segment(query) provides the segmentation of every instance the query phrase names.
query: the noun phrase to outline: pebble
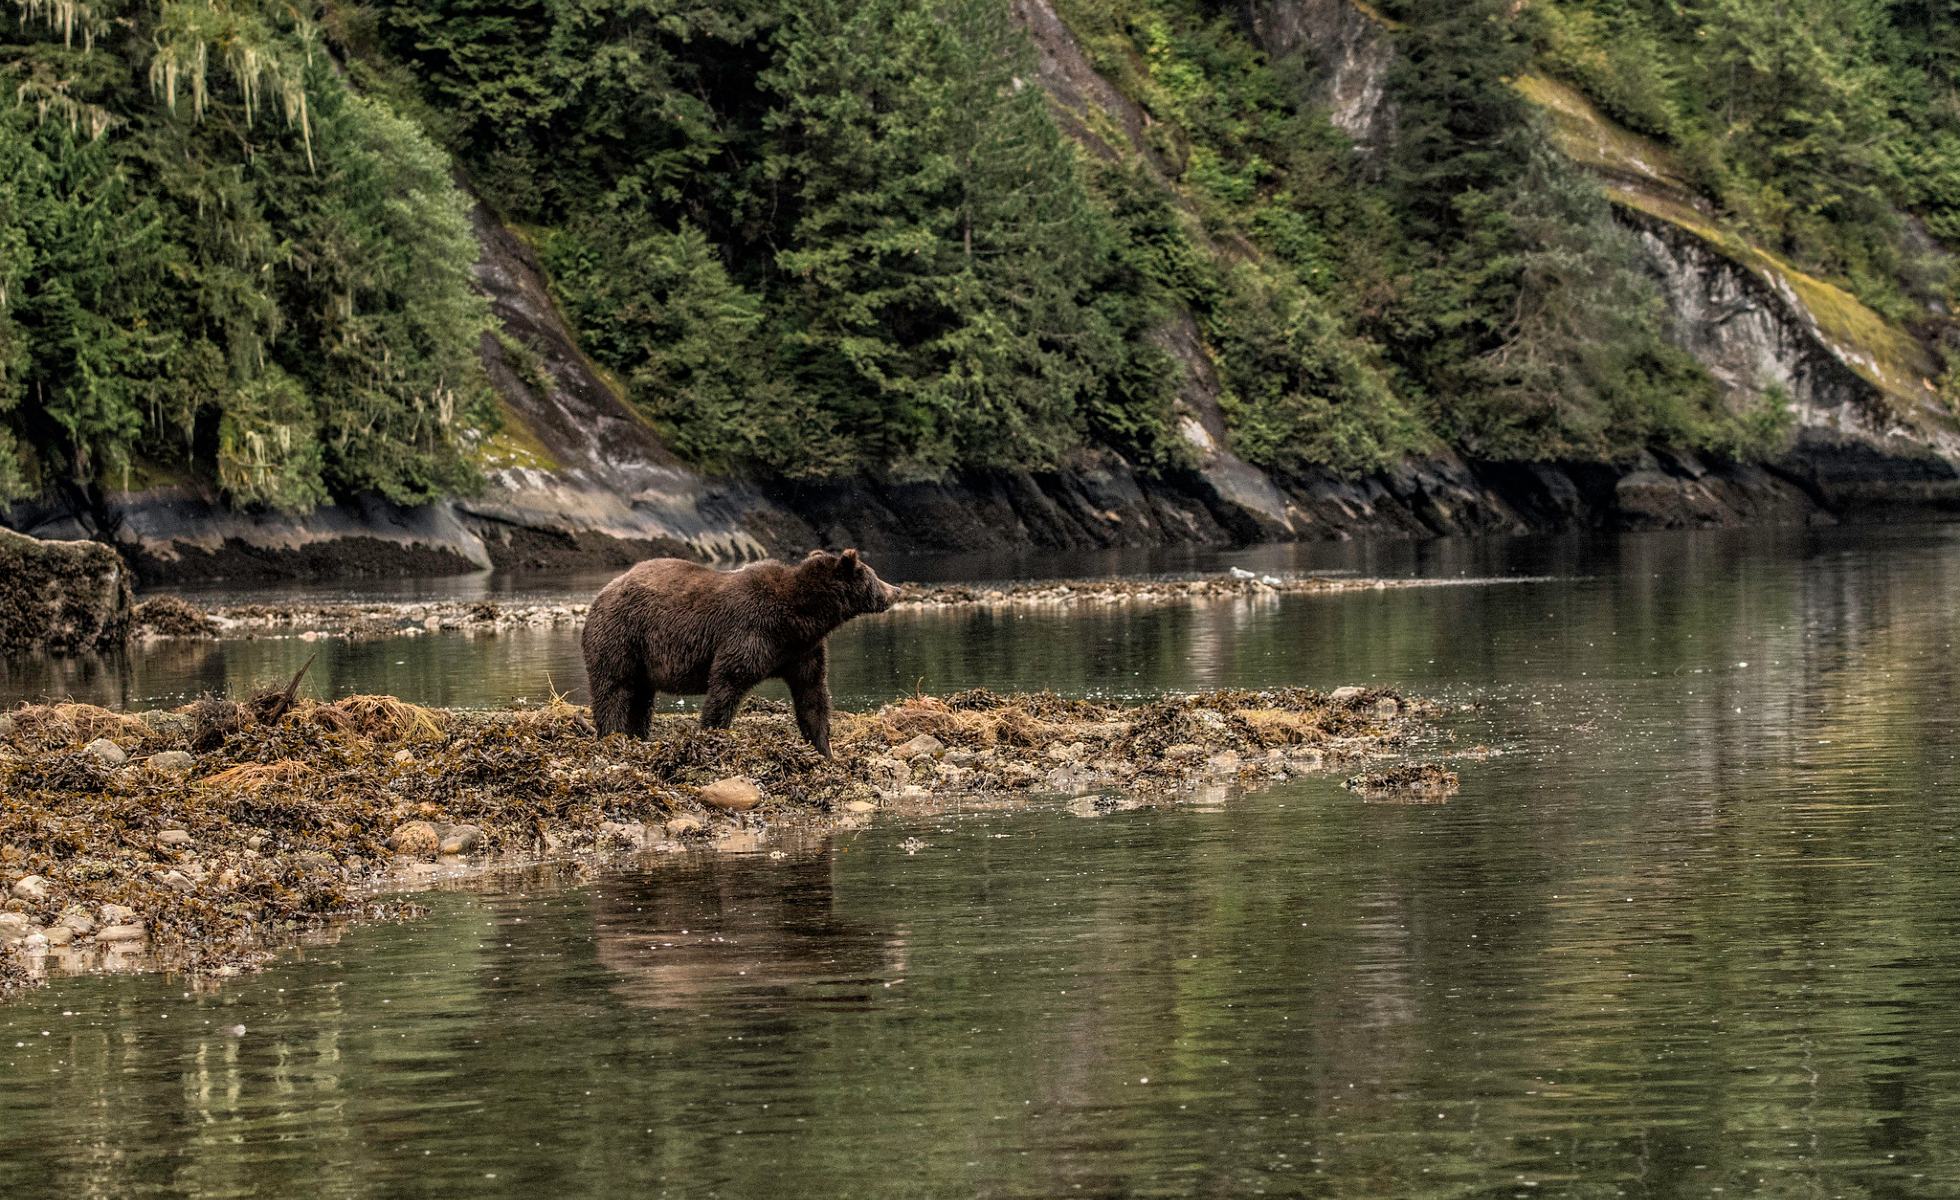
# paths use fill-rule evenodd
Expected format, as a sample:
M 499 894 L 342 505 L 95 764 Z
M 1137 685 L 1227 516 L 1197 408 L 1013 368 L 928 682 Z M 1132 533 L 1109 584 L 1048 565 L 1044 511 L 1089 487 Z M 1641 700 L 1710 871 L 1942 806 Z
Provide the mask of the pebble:
M 393 757 L 394 763 L 401 765 L 411 764 L 416 761 L 413 752 L 405 748 L 396 751 Z
M 1344 702 L 1358 697 L 1364 693 L 1366 689 L 1355 686 L 1343 686 L 1329 693 L 1329 700 L 1337 702 Z
M 180 871 L 173 870 L 163 874 L 158 880 L 162 885 L 178 891 L 187 893 L 194 890 L 194 883 L 187 875 Z
M 101 906 L 98 913 L 99 919 L 104 926 L 128 926 L 137 924 L 137 913 L 134 908 L 118 904 L 108 903 Z
M 45 900 L 49 896 L 50 885 L 44 877 L 37 875 L 29 875 L 15 882 L 10 891 L 14 898 L 33 903 Z
M 847 803 L 844 807 L 847 812 L 854 813 L 868 813 L 876 811 L 878 807 L 875 803 L 863 800 L 854 800 Z
M 23 914 L 11 912 L 0 912 L 0 944 L 6 944 L 24 937 L 31 924 L 27 917 Z
M 707 785 L 699 790 L 699 799 L 709 806 L 731 811 L 745 811 L 756 807 L 762 799 L 762 792 L 753 780 L 746 776 L 731 776 Z
M 667 834 L 673 838 L 679 838 L 706 829 L 706 823 L 702 818 L 689 814 L 681 814 L 667 820 L 664 827 Z
M 107 767 L 120 767 L 128 761 L 127 753 L 116 743 L 106 738 L 97 738 L 83 747 L 83 752 Z
M 195 839 L 188 831 L 181 829 L 166 829 L 159 832 L 157 836 L 157 844 L 161 847 L 167 849 L 184 849 L 195 845 Z
M 25 937 L 20 944 L 22 948 L 27 954 L 45 953 L 50 945 L 50 939 L 43 932 L 36 930 Z
M 890 751 L 890 756 L 901 761 L 906 761 L 922 755 L 936 755 L 946 747 L 942 741 L 929 733 L 921 733 Z
M 246 839 L 245 846 L 248 851 L 256 853 L 263 849 L 265 842 L 265 838 L 259 835 L 255 835 Z
M 194 756 L 187 752 L 178 750 L 169 750 L 152 755 L 146 760 L 149 767 L 160 772 L 176 775 L 186 774 L 194 768 L 195 762 Z
M 139 924 L 115 924 L 102 929 L 97 935 L 97 941 L 107 944 L 139 942 L 145 940 L 147 936 L 146 928 Z
M 444 830 L 438 850 L 440 854 L 455 855 L 472 853 L 481 848 L 484 839 L 482 831 L 474 825 L 463 824 L 449 826 Z
M 55 925 L 45 930 L 43 936 L 47 945 L 53 947 L 64 947 L 72 944 L 77 935 L 75 930 L 65 925 Z

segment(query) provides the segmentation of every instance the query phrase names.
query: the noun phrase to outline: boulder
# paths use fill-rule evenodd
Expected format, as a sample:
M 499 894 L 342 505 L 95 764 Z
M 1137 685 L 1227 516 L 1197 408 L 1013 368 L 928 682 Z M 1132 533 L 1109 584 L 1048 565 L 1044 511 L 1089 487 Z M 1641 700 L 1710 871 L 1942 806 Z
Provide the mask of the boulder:
M 432 823 L 418 820 L 406 822 L 395 827 L 388 840 L 388 845 L 396 854 L 416 858 L 425 858 L 437 853 L 442 841 L 441 835 Z
M 700 789 L 699 799 L 709 806 L 729 811 L 745 811 L 756 807 L 762 799 L 761 790 L 753 780 L 745 776 L 732 776 L 714 782 Z
M 444 829 L 438 849 L 439 853 L 446 855 L 457 855 L 473 853 L 482 847 L 484 839 L 481 829 L 473 825 L 461 824 L 448 826 Z
M 129 570 L 114 550 L 100 543 L 44 541 L 0 528 L 0 655 L 42 650 L 65 654 L 120 648 L 128 637 L 133 610 Z
M 891 757 L 904 762 L 916 757 L 935 755 L 944 749 L 944 742 L 928 733 L 920 733 L 908 741 L 894 748 L 889 752 Z
M 97 738 L 83 747 L 83 752 L 105 767 L 114 768 L 124 765 L 127 761 L 128 755 L 119 745 L 107 738 Z
M 195 764 L 195 757 L 186 751 L 170 750 L 151 755 L 146 761 L 151 769 L 171 775 L 183 775 L 192 770 Z

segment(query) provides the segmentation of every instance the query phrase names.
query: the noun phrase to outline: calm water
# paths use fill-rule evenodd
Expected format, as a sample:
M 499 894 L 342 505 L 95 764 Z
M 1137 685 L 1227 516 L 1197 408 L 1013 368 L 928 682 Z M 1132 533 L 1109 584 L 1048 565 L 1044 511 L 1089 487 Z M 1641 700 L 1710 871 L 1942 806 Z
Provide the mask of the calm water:
M 585 881 L 542 870 L 435 897 L 426 921 L 360 930 L 211 991 L 160 978 L 71 979 L 0 1009 L 0 1196 L 163 1194 L 373 1196 L 1774 1196 L 1960 1196 L 1960 818 L 1955 758 L 1960 528 L 1378 549 L 1354 569 L 1439 575 L 1555 574 L 1546 582 L 1071 616 L 950 614 L 862 623 L 835 647 L 841 697 L 864 704 L 913 687 L 1034 686 L 1123 694 L 1215 684 L 1391 682 L 1480 706 L 1455 720 L 1459 737 L 1506 753 L 1461 764 L 1462 794 L 1440 807 L 1367 804 L 1325 781 L 1089 819 L 1056 805 L 891 822 L 750 856 L 684 856 Z M 335 647 L 326 685 L 472 703 L 540 693 L 535 674 L 576 669 L 568 636 L 527 635 Z M 89 686 L 145 702 L 270 671 L 313 647 L 257 643 L 99 666 Z

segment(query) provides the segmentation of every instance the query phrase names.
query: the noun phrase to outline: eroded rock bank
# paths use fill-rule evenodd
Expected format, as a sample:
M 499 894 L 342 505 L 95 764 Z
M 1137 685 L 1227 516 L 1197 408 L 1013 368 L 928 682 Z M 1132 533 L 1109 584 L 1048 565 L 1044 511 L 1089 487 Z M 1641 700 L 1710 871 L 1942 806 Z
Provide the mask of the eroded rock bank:
M 218 974 L 250 966 L 292 937 L 328 922 L 402 915 L 403 903 L 376 899 L 489 864 L 597 852 L 670 852 L 696 846 L 757 849 L 773 825 L 859 821 L 882 807 L 1063 794 L 1106 807 L 1389 759 L 1431 727 L 1432 706 L 1377 689 L 1213 691 L 1126 707 L 1043 694 L 915 696 L 864 714 L 837 714 L 832 760 L 810 751 L 782 706 L 756 701 L 730 731 L 701 731 L 690 716 L 657 717 L 653 740 L 595 739 L 586 710 L 563 704 L 529 711 L 435 711 L 376 696 L 286 706 L 275 693 L 244 703 L 210 698 L 176 710 L 127 714 L 76 704 L 20 707 L 0 722 L 0 989 L 57 971 L 157 965 Z

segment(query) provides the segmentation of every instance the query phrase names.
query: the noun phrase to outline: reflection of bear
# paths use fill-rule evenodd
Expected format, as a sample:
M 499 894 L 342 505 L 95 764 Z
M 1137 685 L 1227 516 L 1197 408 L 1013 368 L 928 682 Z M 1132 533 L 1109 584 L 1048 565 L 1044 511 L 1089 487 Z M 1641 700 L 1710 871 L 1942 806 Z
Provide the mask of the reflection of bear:
M 801 733 L 821 754 L 829 755 L 829 701 L 825 636 L 853 616 L 887 610 L 899 594 L 849 549 L 838 555 L 815 550 L 797 566 L 768 561 L 725 573 L 671 557 L 641 562 L 608 584 L 593 601 L 581 639 L 597 732 L 646 737 L 656 693 L 706 694 L 700 723 L 707 728 L 727 728 L 745 694 L 763 680 L 777 676 L 789 685 Z
M 596 886 L 591 895 L 597 961 L 614 975 L 613 990 L 632 1005 L 651 1008 L 695 1008 L 718 1000 L 775 995 L 790 989 L 820 993 L 827 1005 L 862 1005 L 905 972 L 903 941 L 836 916 L 829 855 L 820 848 L 782 861 L 753 856 L 715 856 Z

